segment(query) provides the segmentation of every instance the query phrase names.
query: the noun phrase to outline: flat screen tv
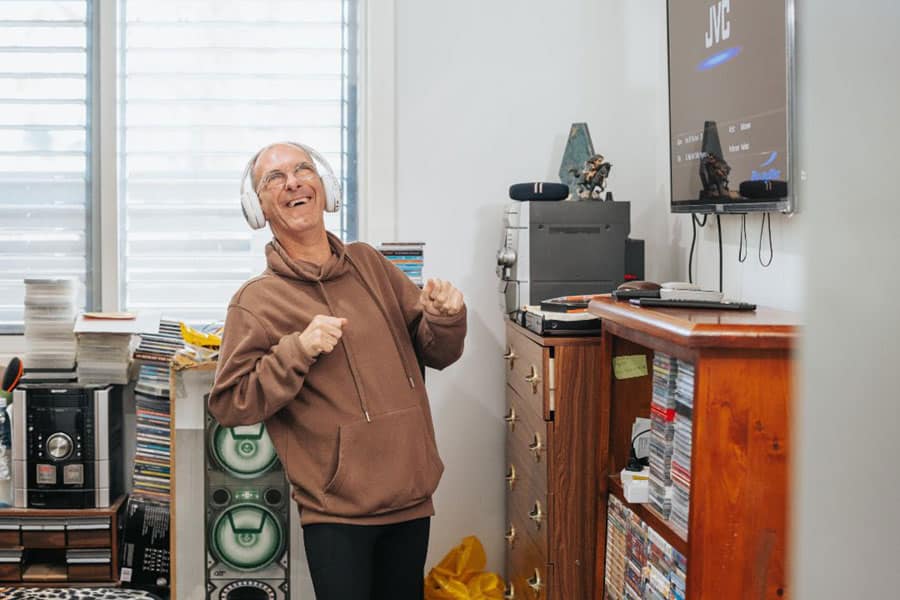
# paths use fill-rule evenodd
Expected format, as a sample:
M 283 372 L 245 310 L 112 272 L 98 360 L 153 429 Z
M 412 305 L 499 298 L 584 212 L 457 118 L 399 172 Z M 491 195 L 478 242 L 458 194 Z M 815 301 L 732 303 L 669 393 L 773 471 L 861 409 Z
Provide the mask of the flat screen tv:
M 765 211 L 793 212 L 795 208 L 792 174 L 793 144 L 794 0 L 667 0 L 669 86 L 671 211 L 678 213 L 738 213 Z

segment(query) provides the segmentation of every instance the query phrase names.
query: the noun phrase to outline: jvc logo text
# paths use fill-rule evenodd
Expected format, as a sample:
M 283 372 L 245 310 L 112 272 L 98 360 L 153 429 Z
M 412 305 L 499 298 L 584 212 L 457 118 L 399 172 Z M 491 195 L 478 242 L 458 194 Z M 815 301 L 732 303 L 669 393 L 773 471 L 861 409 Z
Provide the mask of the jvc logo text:
M 726 14 L 730 12 L 730 0 L 720 0 L 709 7 L 709 29 L 705 35 L 705 48 L 711 48 L 715 42 L 717 44 L 721 41 L 729 39 L 730 35 L 730 21 L 726 18 Z

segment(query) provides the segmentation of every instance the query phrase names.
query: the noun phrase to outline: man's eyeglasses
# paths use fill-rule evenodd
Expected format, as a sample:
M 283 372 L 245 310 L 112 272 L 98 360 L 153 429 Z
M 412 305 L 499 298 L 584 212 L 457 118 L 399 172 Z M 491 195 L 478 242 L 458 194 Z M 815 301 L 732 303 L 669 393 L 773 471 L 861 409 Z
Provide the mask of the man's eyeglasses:
M 287 185 L 288 179 L 287 175 L 283 171 L 275 170 L 267 173 L 260 182 L 257 190 L 257 194 L 262 190 L 272 193 L 277 193 L 283 191 Z M 319 176 L 313 165 L 307 162 L 301 162 L 292 171 L 294 178 L 298 181 L 306 183 L 314 181 Z

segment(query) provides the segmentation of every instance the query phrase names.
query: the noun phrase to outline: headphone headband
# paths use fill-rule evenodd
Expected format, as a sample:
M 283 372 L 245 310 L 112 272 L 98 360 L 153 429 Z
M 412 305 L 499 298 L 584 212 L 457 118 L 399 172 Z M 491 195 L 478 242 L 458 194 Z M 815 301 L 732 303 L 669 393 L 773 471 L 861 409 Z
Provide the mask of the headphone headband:
M 288 141 L 271 143 L 260 150 L 249 160 L 242 173 L 240 190 L 241 206 L 245 219 L 252 229 L 259 229 L 265 226 L 266 222 L 256 190 L 252 189 L 252 181 L 251 172 L 260 154 L 269 148 L 279 145 L 286 145 L 293 146 L 307 153 L 316 165 L 318 174 L 322 182 L 325 195 L 325 211 L 330 212 L 337 212 L 341 205 L 341 189 L 339 181 L 328 161 L 316 150 L 304 144 Z M 251 182 L 251 186 L 248 190 L 246 183 L 249 178 Z

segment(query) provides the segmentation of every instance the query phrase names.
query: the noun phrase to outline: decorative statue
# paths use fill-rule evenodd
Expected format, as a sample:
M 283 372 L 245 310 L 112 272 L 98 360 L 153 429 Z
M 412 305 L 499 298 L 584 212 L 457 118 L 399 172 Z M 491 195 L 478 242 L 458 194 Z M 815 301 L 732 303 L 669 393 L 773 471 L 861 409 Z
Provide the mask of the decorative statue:
M 583 200 L 590 199 L 599 200 L 606 186 L 606 181 L 612 166 L 609 162 L 605 162 L 603 155 L 597 154 L 590 157 L 585 163 L 579 175 L 576 186 L 578 198 Z
M 713 154 L 703 153 L 701 158 L 700 169 L 700 176 L 703 187 L 703 192 L 706 197 L 730 197 L 728 185 L 728 175 L 731 169 L 727 162 Z

